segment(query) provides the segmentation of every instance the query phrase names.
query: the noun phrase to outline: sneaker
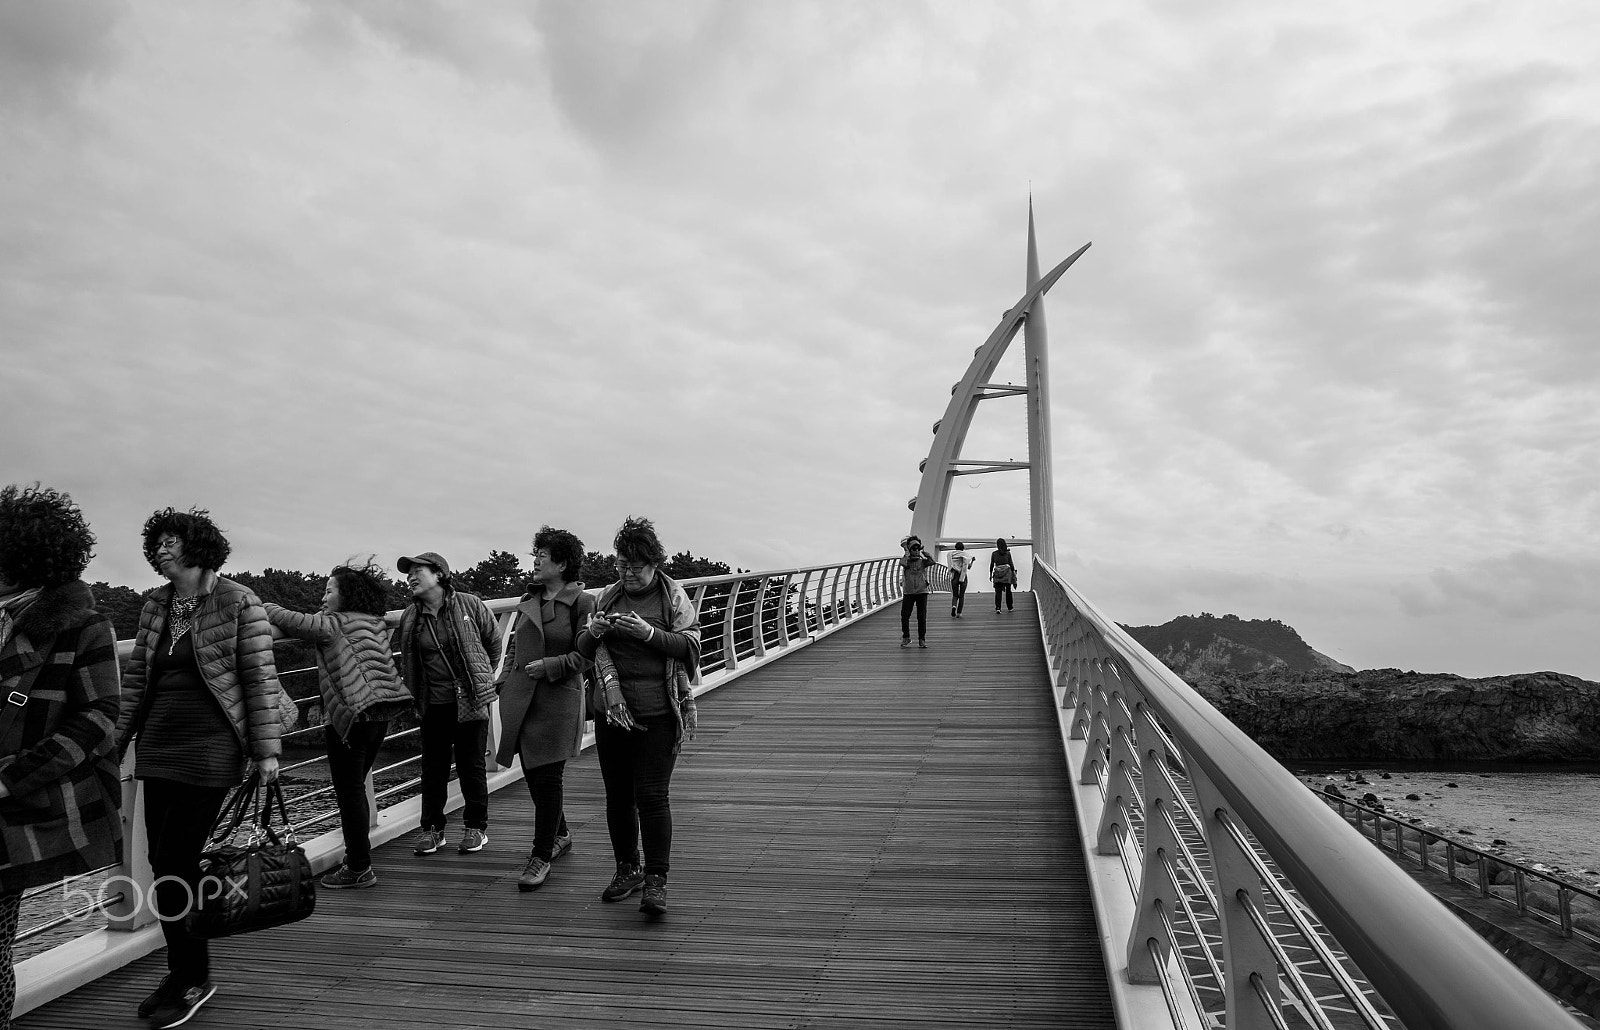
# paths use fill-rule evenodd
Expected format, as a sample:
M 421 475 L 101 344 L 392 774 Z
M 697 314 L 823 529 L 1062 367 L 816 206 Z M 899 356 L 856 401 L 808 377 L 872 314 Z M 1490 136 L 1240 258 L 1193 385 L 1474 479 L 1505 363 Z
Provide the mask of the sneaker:
M 551 862 L 530 854 L 518 880 L 518 886 L 519 890 L 526 892 L 535 890 L 546 881 L 551 871 Z
M 908 648 L 910 645 L 910 639 L 905 637 L 900 644 L 901 648 Z
M 572 838 L 570 834 L 564 834 L 556 837 L 553 845 L 551 861 L 553 861 L 560 858 L 572 850 Z
M 202 984 L 190 987 L 170 999 L 154 1010 L 150 1016 L 151 1026 L 161 1030 L 179 1026 L 187 1022 L 216 992 L 216 986 L 208 980 Z
M 616 874 L 611 882 L 604 890 L 600 899 L 605 902 L 614 902 L 622 900 L 638 890 L 644 883 L 644 876 L 637 866 L 625 863 L 618 863 Z
M 958 617 L 958 613 L 956 609 L 952 606 L 951 615 L 952 618 Z
M 465 854 L 480 851 L 489 842 L 486 830 L 474 828 L 467 828 L 464 833 L 458 849 L 459 853 Z
M 926 649 L 928 644 L 923 640 L 918 640 L 918 647 L 922 649 Z
M 640 911 L 653 916 L 663 915 L 667 910 L 666 895 L 666 879 L 664 875 L 652 874 L 644 877 L 643 893 L 640 906 Z
M 142 1018 L 147 1018 L 160 1007 L 181 994 L 173 975 L 169 973 L 160 982 L 154 991 L 141 1002 L 137 1009 L 137 1015 Z
M 443 830 L 429 830 L 425 829 L 419 835 L 414 848 L 414 854 L 420 856 L 435 853 L 445 842 Z
M 332 889 L 367 888 L 375 886 L 377 882 L 376 874 L 370 867 L 359 872 L 354 871 L 347 865 L 341 864 L 338 868 L 324 875 L 319 881 L 321 886 Z

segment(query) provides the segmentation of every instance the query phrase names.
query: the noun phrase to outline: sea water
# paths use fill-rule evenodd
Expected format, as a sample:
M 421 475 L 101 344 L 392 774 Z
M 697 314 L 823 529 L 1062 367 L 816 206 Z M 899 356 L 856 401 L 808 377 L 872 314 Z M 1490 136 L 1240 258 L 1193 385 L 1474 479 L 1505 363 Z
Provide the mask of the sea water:
M 1351 801 L 1373 792 L 1382 802 L 1388 814 L 1404 819 L 1419 818 L 1424 827 L 1526 865 L 1576 874 L 1575 880 L 1600 889 L 1600 767 L 1589 765 L 1466 764 L 1449 766 L 1404 763 L 1369 766 L 1298 763 L 1289 767 L 1307 787 L 1320 791 L 1325 784 L 1335 784 Z M 1355 774 L 1368 781 L 1363 784 L 1348 779 Z M 1408 800 L 1407 794 L 1417 794 L 1420 800 Z M 1505 845 L 1491 847 L 1497 839 Z

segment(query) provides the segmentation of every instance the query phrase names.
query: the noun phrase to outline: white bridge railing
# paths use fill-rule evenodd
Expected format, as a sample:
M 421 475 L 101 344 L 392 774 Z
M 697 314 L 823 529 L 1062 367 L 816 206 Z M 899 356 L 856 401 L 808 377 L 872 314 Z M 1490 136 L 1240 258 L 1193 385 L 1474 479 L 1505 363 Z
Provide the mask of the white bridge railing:
M 899 555 L 835 564 L 680 580 L 700 611 L 703 638 L 700 695 L 898 600 L 902 594 Z M 147 859 L 140 784 L 132 778 L 133 756 L 131 749 L 123 768 L 124 863 L 26 893 L 18 944 L 51 932 L 71 938 L 17 964 L 17 1016 L 163 946 L 148 900 L 153 878 Z M 307 854 L 318 873 L 338 863 L 343 848 L 331 786 L 309 769 L 326 763 L 321 724 L 297 726 L 284 733 L 285 759 L 280 768 L 292 813 L 324 809 L 310 818 L 295 814 Z M 420 763 L 420 752 L 374 770 L 366 783 L 373 816 L 372 840 L 374 847 L 416 829 L 420 818 L 419 777 L 413 776 L 377 791 L 374 781 Z M 315 668 L 279 669 L 280 679 L 301 717 L 320 701 Z M 491 710 L 489 787 L 492 792 L 522 777 L 521 768 L 500 769 L 493 763 L 500 727 L 497 703 Z M 500 623 L 508 650 L 517 597 L 487 601 Z M 416 728 L 391 733 L 385 744 L 415 747 Z M 938 565 L 929 570 L 933 589 L 947 589 L 948 569 Z M 448 808 L 456 809 L 463 801 L 453 780 Z M 305 829 L 330 824 L 334 827 L 306 840 Z M 119 641 L 119 656 L 126 662 L 134 642 Z M 388 614 L 391 627 L 399 623 L 399 610 Z M 592 726 L 583 746 L 593 744 Z
M 1368 1027 L 1416 1030 L 1571 1030 L 1578 1022 L 1316 797 L 1282 766 L 1042 562 L 1036 561 L 1032 586 L 1039 604 L 1061 734 L 1071 771 L 1107 959 L 1122 1026 L 1227 1027 L 1231 1030 Z

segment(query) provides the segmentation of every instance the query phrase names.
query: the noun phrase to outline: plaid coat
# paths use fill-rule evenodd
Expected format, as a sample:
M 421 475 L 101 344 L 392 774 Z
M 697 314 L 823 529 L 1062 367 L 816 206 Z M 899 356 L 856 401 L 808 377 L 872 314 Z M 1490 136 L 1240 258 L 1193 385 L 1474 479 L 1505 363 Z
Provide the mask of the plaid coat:
M 115 634 L 110 621 L 95 610 L 93 594 L 83 582 L 76 581 L 48 589 L 18 615 L 12 636 L 0 648 L 0 780 L 11 793 L 0 801 L 0 889 L 9 892 L 52 883 L 66 877 L 122 861 L 121 792 L 112 731 L 118 708 L 119 681 Z

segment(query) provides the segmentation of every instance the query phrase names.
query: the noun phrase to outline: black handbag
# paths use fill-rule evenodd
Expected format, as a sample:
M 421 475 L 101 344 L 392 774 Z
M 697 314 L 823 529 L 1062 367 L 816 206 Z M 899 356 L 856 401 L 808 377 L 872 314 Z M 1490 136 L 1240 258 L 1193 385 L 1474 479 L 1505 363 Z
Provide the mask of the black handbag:
M 309 859 L 296 840 L 280 785 L 276 780 L 263 787 L 254 771 L 221 811 L 211 845 L 201 856 L 199 885 L 185 923 L 190 934 L 198 938 L 213 939 L 257 931 L 302 920 L 314 912 L 316 882 Z M 248 840 L 241 846 L 231 840 L 253 806 L 256 815 Z M 274 806 L 283 824 L 282 834 L 271 825 Z

